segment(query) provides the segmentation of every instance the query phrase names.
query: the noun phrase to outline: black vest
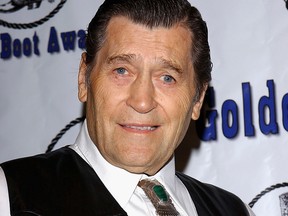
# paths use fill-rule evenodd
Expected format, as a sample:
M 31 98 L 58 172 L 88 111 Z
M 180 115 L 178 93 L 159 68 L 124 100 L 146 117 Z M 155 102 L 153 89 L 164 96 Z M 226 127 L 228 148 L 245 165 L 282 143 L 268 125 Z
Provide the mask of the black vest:
M 65 147 L 50 153 L 39 155 L 7 162 L 1 164 L 6 176 L 8 186 L 11 212 L 11 216 L 35 215 L 48 216 L 94 216 L 127 215 L 114 198 L 108 191 L 95 172 L 75 151 L 67 147 Z M 240 199 L 228 192 L 211 185 L 204 184 L 188 176 L 181 173 L 176 173 L 188 190 L 196 207 L 199 216 L 242 216 L 249 215 L 246 208 Z

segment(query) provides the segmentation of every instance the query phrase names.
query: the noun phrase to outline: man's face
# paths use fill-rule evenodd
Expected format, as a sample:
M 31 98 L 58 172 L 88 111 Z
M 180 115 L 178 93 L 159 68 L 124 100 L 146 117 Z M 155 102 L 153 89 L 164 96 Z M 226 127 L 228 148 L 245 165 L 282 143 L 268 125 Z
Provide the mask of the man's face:
M 86 66 L 83 59 L 80 67 L 79 80 L 79 99 L 83 102 L 87 102 L 87 108 L 86 113 L 89 135 L 105 159 L 112 164 L 133 173 L 145 173 L 151 175 L 156 173 L 171 157 L 174 151 L 185 135 L 191 119 L 198 119 L 204 93 L 198 102 L 193 105 L 193 99 L 195 95 L 195 86 L 193 81 L 195 74 L 191 60 L 191 33 L 179 25 L 168 29 L 160 27 L 151 29 L 135 23 L 124 17 L 117 17 L 110 20 L 107 30 L 106 39 L 95 60 L 95 64 L 91 72 L 89 87 L 85 82 Z

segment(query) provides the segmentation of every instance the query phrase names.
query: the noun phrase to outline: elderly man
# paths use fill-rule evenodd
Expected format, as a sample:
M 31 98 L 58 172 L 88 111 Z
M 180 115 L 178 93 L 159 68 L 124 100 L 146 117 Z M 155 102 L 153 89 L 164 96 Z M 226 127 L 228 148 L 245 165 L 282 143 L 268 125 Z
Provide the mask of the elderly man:
M 210 80 L 211 64 L 206 25 L 197 9 L 193 7 L 185 0 L 106 0 L 99 9 L 89 25 L 86 41 L 87 52 L 83 53 L 80 65 L 78 83 L 80 101 L 86 104 L 86 119 L 74 145 L 68 146 L 50 153 L 12 161 L 2 164 L 0 194 L 4 210 L 12 215 L 83 215 L 87 216 L 98 215 L 204 215 L 223 215 L 228 216 L 239 215 L 254 215 L 235 195 L 213 186 L 202 183 L 175 170 L 174 161 L 174 152 L 182 140 L 192 119 L 198 119 L 207 86 Z

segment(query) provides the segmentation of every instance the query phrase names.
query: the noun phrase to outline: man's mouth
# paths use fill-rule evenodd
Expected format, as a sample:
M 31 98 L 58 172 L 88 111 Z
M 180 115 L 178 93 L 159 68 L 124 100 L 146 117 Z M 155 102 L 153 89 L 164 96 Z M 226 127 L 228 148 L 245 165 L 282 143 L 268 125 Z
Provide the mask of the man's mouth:
M 152 131 L 156 130 L 159 126 L 147 126 L 131 125 L 120 125 L 124 128 L 138 131 Z

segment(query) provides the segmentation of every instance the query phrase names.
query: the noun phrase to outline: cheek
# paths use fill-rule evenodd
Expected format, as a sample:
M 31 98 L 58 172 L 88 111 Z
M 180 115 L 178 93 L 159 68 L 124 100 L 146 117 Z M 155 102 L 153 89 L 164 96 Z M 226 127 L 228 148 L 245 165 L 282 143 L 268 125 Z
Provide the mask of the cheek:
M 189 92 L 184 90 L 180 90 L 169 100 L 169 104 L 166 105 L 166 114 L 168 115 L 171 122 L 171 126 L 170 130 L 174 135 L 176 139 L 182 139 L 185 134 L 191 120 L 192 111 L 193 103 L 193 95 Z
M 193 95 L 189 90 L 188 92 L 186 87 L 186 89 L 182 88 L 184 89 L 179 89 L 172 94 L 167 97 L 168 98 L 166 107 L 168 111 L 166 112 L 171 116 L 179 120 L 181 120 L 187 117 L 187 114 L 191 112 L 192 108 L 193 100 Z
M 93 97 L 93 102 L 96 109 L 103 108 L 101 107 L 106 106 L 107 103 L 113 94 L 113 92 L 111 92 L 111 87 L 110 87 L 106 77 L 104 76 L 98 76 L 91 80 L 90 89 L 90 96 Z
M 109 77 L 100 77 L 91 84 L 91 89 L 90 94 L 92 98 L 92 107 L 90 106 L 91 111 L 94 112 L 94 116 L 96 123 L 98 127 L 111 129 L 111 122 L 115 121 L 119 118 L 119 114 L 120 110 L 123 110 L 123 102 L 125 97 L 123 89 L 115 88 L 115 86 L 110 82 Z M 90 104 L 87 104 L 88 109 Z M 100 133 L 104 133 L 104 131 Z
M 89 119 L 91 123 L 92 121 L 95 128 L 94 130 L 99 130 L 99 125 L 101 129 L 103 125 L 103 122 L 105 122 L 103 118 L 105 118 L 107 110 L 109 107 L 106 100 L 105 99 L 109 98 L 109 93 L 107 89 L 103 83 L 101 78 L 97 78 L 97 79 L 92 80 L 88 89 L 87 111 L 86 115 L 88 121 Z M 106 112 L 103 111 L 105 110 Z

